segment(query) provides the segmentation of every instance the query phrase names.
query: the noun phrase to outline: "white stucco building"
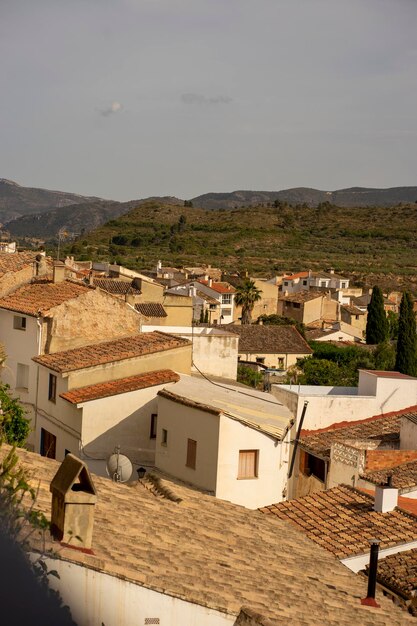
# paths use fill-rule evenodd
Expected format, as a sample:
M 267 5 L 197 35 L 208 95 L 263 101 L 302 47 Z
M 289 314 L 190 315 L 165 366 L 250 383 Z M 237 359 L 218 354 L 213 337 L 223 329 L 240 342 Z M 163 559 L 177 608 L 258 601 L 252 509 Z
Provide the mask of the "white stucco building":
M 305 401 L 309 401 L 303 428 L 307 430 L 314 430 L 326 427 L 337 422 L 358 420 L 403 409 L 417 404 L 417 379 L 397 372 L 369 370 L 360 370 L 358 387 L 344 387 L 293 385 L 272 385 L 272 392 L 296 417 L 298 425 Z
M 290 411 L 269 394 L 245 388 L 215 385 L 204 380 L 182 375 L 179 383 L 158 393 L 158 421 L 155 460 L 156 467 L 169 475 L 212 493 L 217 497 L 251 508 L 257 508 L 269 502 L 280 501 L 285 497 L 287 480 L 290 431 L 293 421 Z

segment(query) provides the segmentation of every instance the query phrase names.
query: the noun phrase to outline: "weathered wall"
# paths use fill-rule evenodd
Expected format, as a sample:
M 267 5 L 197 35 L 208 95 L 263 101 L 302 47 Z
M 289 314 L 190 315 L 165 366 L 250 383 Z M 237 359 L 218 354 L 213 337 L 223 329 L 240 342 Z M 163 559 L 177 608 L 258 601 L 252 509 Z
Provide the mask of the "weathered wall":
M 236 616 L 216 611 L 203 606 L 182 600 L 169 595 L 154 591 L 146 587 L 132 583 L 127 580 L 60 559 L 49 558 L 45 560 L 49 571 L 56 570 L 60 578 L 49 576 L 51 587 L 59 591 L 65 604 L 69 606 L 74 620 L 78 626 L 97 626 L 102 623 L 108 626 L 137 626 L 147 623 L 144 619 L 153 619 L 152 623 L 164 626 L 227 626 L 235 623 Z
M 6 272 L 0 279 L 0 297 L 3 297 L 8 294 L 22 285 L 30 282 L 33 277 L 34 271 L 32 265 L 30 265 L 17 272 Z
M 219 432 L 219 416 L 193 407 L 189 407 L 159 396 L 158 401 L 158 420 L 155 462 L 156 467 L 165 472 L 198 487 L 215 492 L 217 476 L 217 463 Z M 197 441 L 196 460 L 196 469 L 186 467 L 187 446 L 188 438 Z M 168 433 L 167 445 L 162 444 L 162 429 L 166 429 Z
M 171 294 L 166 294 L 163 298 L 162 303 L 167 314 L 167 317 L 162 320 L 161 325 L 166 326 L 191 326 L 193 318 L 193 307 L 192 298 L 187 296 L 182 296 Z
M 45 353 L 52 353 L 112 339 L 137 334 L 139 330 L 139 322 L 140 316 L 129 306 L 119 299 L 111 296 L 99 290 L 92 289 L 77 298 L 70 300 L 50 310 L 48 329 L 48 334 L 45 340 Z
M 190 344 L 176 348 L 120 361 L 116 361 L 103 365 L 92 367 L 69 373 L 68 389 L 72 389 L 106 381 L 118 379 L 146 372 L 163 369 L 171 369 L 177 372 L 188 374 L 191 372 L 191 342 Z

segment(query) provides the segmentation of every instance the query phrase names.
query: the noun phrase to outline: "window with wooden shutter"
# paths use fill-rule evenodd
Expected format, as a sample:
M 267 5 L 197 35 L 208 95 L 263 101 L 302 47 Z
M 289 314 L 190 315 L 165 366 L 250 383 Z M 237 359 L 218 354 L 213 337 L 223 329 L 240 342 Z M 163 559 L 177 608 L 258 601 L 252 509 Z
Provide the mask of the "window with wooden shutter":
M 196 469 L 196 456 L 197 444 L 196 440 L 188 439 L 187 444 L 187 451 L 186 466 L 192 469 Z
M 40 451 L 41 455 L 49 458 L 56 459 L 56 436 L 41 427 L 41 442 Z
M 242 479 L 255 478 L 258 476 L 258 458 L 259 450 L 240 450 L 239 453 L 238 479 Z

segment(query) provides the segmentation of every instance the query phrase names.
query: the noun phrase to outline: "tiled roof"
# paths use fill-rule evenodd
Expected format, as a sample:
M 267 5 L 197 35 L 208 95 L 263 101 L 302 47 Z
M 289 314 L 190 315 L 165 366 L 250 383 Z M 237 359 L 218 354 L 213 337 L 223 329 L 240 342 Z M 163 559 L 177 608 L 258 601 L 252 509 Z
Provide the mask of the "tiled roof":
M 228 325 L 226 329 L 239 335 L 239 353 L 257 353 L 274 354 L 278 353 L 293 354 L 312 354 L 313 351 L 294 326 L 266 325 L 249 324 L 247 325 Z
M 353 422 L 345 422 L 337 423 L 323 429 L 312 431 L 305 430 L 301 432 L 300 445 L 306 450 L 314 455 L 324 458 L 330 458 L 330 452 L 331 444 L 335 442 L 344 442 L 350 440 L 367 440 L 365 439 L 378 440 L 388 443 L 399 442 L 401 416 L 417 410 L 417 407 L 410 407 L 401 411 L 392 412 L 385 415 L 380 415 Z
M 25 252 L 5 253 L 0 251 L 0 277 L 2 277 L 5 273 L 10 272 L 15 272 L 19 271 L 28 266 L 33 264 L 36 258 L 39 254 L 39 252 L 31 251 L 23 251 Z
M 59 395 L 64 399 L 73 404 L 77 404 L 103 398 L 117 395 L 168 383 L 177 382 L 180 380 L 180 376 L 171 370 L 158 370 L 113 381 L 95 384 L 84 387 L 71 390 Z
M 379 470 L 369 471 L 365 471 L 360 477 L 367 481 L 376 484 L 386 484 L 389 476 L 392 478 L 392 486 L 401 490 L 405 490 L 415 488 L 417 485 L 417 460 L 416 460 L 393 467 Z
M 292 294 L 284 295 L 280 296 L 279 300 L 291 302 L 302 303 L 319 298 L 325 297 L 325 293 L 323 291 L 313 290 L 303 290 Z
M 137 295 L 141 294 L 141 291 L 133 286 L 131 281 L 127 281 L 118 279 L 104 278 L 93 278 L 94 287 L 95 286 L 111 294 L 120 295 L 124 295 L 128 294 Z
M 289 276 L 285 276 L 284 275 L 283 280 L 288 281 L 292 281 L 299 278 L 306 278 L 309 276 L 309 272 L 307 271 L 303 271 L 291 275 Z
M 365 315 L 368 313 L 353 305 L 342 305 L 342 309 L 353 315 Z
M 31 316 L 46 315 L 50 309 L 60 305 L 69 300 L 77 298 L 87 292 L 91 287 L 81 283 L 70 280 L 66 280 L 57 283 L 47 280 L 36 280 L 19 288 L 9 295 L 0 299 L 0 308 L 14 311 Z
M 360 605 L 360 599 L 366 595 L 366 582 L 308 539 L 292 525 L 199 492 L 160 477 L 158 486 L 171 490 L 180 501 L 159 497 L 138 480 L 130 485 L 120 484 L 98 476 L 93 476 L 97 497 L 92 543 L 92 555 L 47 540 L 46 549 L 52 547 L 61 559 L 129 581 L 144 588 L 221 612 L 233 623 L 243 604 L 262 616 L 257 623 L 275 626 L 290 624 L 307 626 L 349 626 L 353 625 L 396 626 L 414 623 L 413 619 L 380 594 L 377 598 L 382 607 L 377 610 Z M 59 466 L 56 461 L 19 449 L 18 454 L 31 476 L 31 482 L 38 492 L 35 509 L 42 510 L 49 518 L 51 509 L 50 483 Z
M 414 549 L 390 555 L 378 561 L 377 580 L 385 586 L 401 596 L 405 599 L 409 599 L 416 595 L 417 589 L 417 549 Z
M 290 522 L 304 532 L 309 538 L 341 559 L 369 552 L 369 539 L 376 538 L 380 540 L 382 549 L 417 540 L 417 517 L 397 508 L 387 513 L 380 513 L 373 510 L 374 500 L 372 496 L 346 485 L 341 485 L 326 491 L 322 491 L 300 498 L 262 508 L 262 512 Z
M 154 331 L 120 339 L 100 343 L 51 354 L 47 354 L 32 358 L 34 361 L 54 371 L 62 373 L 96 366 L 117 361 L 134 358 L 153 353 L 185 346 L 191 344 L 188 340 L 165 333 Z
M 145 302 L 141 303 L 136 303 L 135 308 L 138 312 L 147 317 L 154 317 L 158 318 L 163 317 L 167 317 L 167 314 L 162 304 L 153 302 Z
M 235 293 L 236 290 L 233 286 L 226 282 L 212 282 L 211 286 L 210 286 L 208 281 L 200 280 L 201 281 L 196 281 L 207 286 L 217 292 L 221 294 L 226 293 Z

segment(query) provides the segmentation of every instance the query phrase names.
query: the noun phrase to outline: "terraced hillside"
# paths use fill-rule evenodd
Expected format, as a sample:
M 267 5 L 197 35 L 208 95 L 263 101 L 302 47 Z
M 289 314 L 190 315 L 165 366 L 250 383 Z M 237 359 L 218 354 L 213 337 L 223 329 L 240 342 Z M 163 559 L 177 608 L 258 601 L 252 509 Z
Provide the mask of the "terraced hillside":
M 208 210 L 162 204 L 158 202 L 147 202 L 129 213 L 111 221 L 78 240 L 72 248 L 72 253 L 96 259 L 116 259 L 129 266 L 143 269 L 153 267 L 158 259 L 169 265 L 197 264 L 204 262 L 231 270 L 248 270 L 254 274 L 269 276 L 281 271 L 333 267 L 338 271 L 347 273 L 357 281 L 372 285 L 377 281 L 383 286 L 394 288 L 406 286 L 417 292 L 417 240 L 416 236 L 417 204 L 389 207 L 359 208 L 354 207 L 344 208 L 324 203 L 314 208 L 301 205 L 259 206 L 233 210 Z

